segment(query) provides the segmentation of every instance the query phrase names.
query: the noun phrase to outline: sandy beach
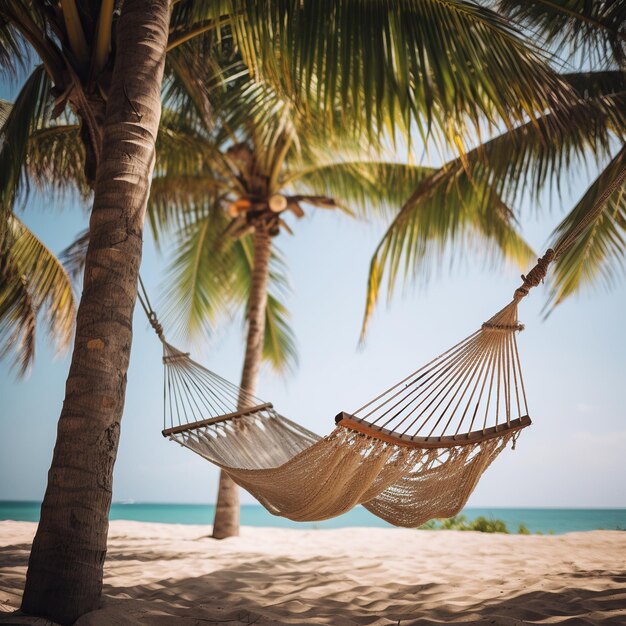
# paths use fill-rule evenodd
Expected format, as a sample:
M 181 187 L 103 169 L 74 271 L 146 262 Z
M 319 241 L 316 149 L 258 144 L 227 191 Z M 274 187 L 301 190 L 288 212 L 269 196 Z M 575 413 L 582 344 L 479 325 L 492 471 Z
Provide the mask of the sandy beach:
M 526 536 L 447 531 L 421 531 L 366 528 L 311 531 L 243 527 L 240 537 L 219 542 L 207 538 L 210 527 L 115 521 L 111 523 L 102 609 L 81 617 L 79 626 L 107 626 L 127 624 L 183 625 L 202 624 L 267 624 L 390 625 L 467 623 L 518 626 L 524 624 L 626 624 L 626 532 L 597 531 L 556 536 Z M 19 605 L 35 523 L 0 521 L 0 624 L 19 623 L 11 614 Z M 28 623 L 45 624 L 44 620 L 32 620 Z

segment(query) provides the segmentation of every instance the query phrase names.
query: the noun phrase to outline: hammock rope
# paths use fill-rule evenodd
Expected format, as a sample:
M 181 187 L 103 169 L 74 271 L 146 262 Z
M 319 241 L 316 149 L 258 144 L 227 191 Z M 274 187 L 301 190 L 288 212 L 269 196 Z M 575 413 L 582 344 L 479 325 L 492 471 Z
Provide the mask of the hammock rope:
M 272 404 L 242 390 L 168 343 L 140 277 L 138 299 L 163 346 L 164 382 L 164 436 L 193 451 L 226 471 L 235 482 L 255 496 L 270 512 L 297 521 L 318 521 L 339 515 L 359 504 L 393 525 L 416 527 L 431 519 L 451 517 L 461 510 L 484 472 L 510 442 L 513 448 L 522 430 L 531 424 L 516 335 L 524 328 L 518 319 L 518 303 L 543 281 L 550 265 L 569 249 L 599 216 L 604 204 L 626 178 L 625 168 L 605 191 L 588 214 L 538 260 L 515 291 L 511 301 L 472 334 L 351 413 L 338 413 L 332 433 L 322 438 L 276 412 Z

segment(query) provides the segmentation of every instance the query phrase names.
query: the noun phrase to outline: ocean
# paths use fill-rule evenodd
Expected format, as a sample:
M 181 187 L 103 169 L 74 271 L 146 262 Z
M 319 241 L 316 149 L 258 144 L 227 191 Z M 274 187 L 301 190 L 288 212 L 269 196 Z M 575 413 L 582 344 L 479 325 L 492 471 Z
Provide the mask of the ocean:
M 479 516 L 503 520 L 511 533 L 517 532 L 519 525 L 524 524 L 531 533 L 556 534 L 600 529 L 609 530 L 626 530 L 626 509 L 569 509 L 547 508 L 470 508 L 462 510 L 469 522 Z M 110 514 L 110 520 L 128 520 L 177 524 L 211 524 L 215 506 L 203 504 L 113 503 Z M 241 524 L 249 526 L 312 529 L 351 527 L 392 527 L 385 522 L 374 516 L 362 507 L 358 507 L 335 519 L 312 523 L 299 523 L 271 515 L 262 506 L 253 504 L 241 506 Z M 0 520 L 39 521 L 40 502 L 0 501 Z

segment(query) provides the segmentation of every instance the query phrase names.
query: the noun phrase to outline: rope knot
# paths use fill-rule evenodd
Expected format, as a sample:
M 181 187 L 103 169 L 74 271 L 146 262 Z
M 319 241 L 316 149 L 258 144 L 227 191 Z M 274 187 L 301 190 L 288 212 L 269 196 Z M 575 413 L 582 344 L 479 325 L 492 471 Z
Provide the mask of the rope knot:
M 148 315 L 148 319 L 150 324 L 155 331 L 160 340 L 163 341 L 164 339 L 164 335 L 162 325 L 160 324 L 154 311 L 150 311 Z
M 527 275 L 521 275 L 523 283 L 514 293 L 514 300 L 517 302 L 527 295 L 531 288 L 535 287 L 541 283 L 545 279 L 549 265 L 555 259 L 555 251 L 550 247 L 546 252 L 543 257 L 539 258 L 536 265 L 529 271 Z

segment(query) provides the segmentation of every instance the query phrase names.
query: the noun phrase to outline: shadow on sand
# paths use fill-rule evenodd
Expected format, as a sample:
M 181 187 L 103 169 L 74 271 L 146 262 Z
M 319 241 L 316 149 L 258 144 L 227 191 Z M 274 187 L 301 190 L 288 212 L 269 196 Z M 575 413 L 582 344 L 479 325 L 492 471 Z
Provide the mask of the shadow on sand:
M 620 626 L 626 624 L 626 571 L 615 572 L 595 570 L 551 574 L 551 580 L 559 580 L 559 590 L 493 589 L 494 598 L 487 588 L 480 598 L 467 596 L 461 587 L 431 583 L 414 585 L 391 582 L 374 586 L 360 582 L 359 570 L 353 570 L 346 576 L 345 560 L 327 556 L 322 559 L 259 558 L 260 554 L 250 554 L 250 561 L 195 577 L 171 578 L 129 587 L 105 585 L 103 608 L 84 616 L 77 622 L 77 626 L 109 626 L 143 624 L 152 626 L 224 624 L 228 625 L 325 624 L 335 626 L 354 626 L 472 624 L 519 626 L 527 624 L 550 624 Z M 26 567 L 29 546 L 20 544 L 0 550 L 0 565 L 4 568 Z M 124 567 L 124 560 L 167 561 L 176 558 L 173 553 L 153 551 L 142 554 L 140 558 L 118 552 L 110 555 L 109 563 L 114 567 Z M 26 619 L 0 612 L 0 624 L 51 624 L 43 620 Z M 5 575 L 0 584 L 0 602 L 7 581 Z M 2 607 L 5 611 L 18 605 L 16 601 Z M 238 561 L 248 556 L 237 554 Z

